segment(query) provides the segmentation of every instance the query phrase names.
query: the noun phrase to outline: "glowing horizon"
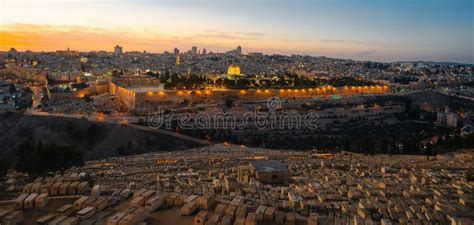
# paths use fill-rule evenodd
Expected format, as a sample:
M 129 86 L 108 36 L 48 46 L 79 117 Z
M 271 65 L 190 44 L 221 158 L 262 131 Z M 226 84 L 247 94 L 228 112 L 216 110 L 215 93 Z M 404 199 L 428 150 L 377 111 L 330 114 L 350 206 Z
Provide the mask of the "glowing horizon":
M 134 2 L 123 0 L 102 0 L 98 1 L 86 0 L 0 0 L 0 50 L 4 51 L 13 48 L 22 51 L 53 51 L 69 48 L 73 50 L 84 51 L 112 50 L 115 45 L 123 46 L 124 51 L 144 51 L 158 53 L 171 50 L 176 47 L 185 52 L 193 46 L 215 52 L 224 52 L 242 45 L 244 53 L 255 52 L 286 54 L 303 54 L 362 60 L 389 61 L 412 60 L 447 61 L 466 63 L 474 63 L 472 2 L 467 0 L 421 0 L 416 3 L 409 0 L 392 1 L 362 0 L 299 0 L 288 2 L 281 0 L 219 0 L 141 0 Z

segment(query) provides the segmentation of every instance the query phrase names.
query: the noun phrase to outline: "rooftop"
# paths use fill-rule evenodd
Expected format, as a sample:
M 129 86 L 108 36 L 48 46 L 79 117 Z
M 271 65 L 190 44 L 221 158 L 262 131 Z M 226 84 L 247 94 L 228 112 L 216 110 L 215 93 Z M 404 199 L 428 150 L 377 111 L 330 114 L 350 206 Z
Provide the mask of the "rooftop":
M 287 172 L 288 170 L 286 166 L 279 161 L 277 160 L 265 160 L 263 161 L 250 161 L 251 166 L 253 166 L 257 171 L 262 172 Z
M 154 92 L 165 91 L 164 87 L 165 86 L 161 84 L 158 86 L 135 86 L 125 87 L 129 90 L 137 93 L 150 92 Z

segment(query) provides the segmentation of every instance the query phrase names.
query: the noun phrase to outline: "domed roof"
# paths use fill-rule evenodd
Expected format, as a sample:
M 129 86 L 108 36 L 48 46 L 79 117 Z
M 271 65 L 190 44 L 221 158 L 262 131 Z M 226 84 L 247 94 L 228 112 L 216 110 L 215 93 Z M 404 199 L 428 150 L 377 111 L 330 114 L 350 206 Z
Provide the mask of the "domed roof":
M 230 75 L 240 75 L 240 67 L 238 65 L 232 64 L 228 66 L 228 70 L 227 74 Z

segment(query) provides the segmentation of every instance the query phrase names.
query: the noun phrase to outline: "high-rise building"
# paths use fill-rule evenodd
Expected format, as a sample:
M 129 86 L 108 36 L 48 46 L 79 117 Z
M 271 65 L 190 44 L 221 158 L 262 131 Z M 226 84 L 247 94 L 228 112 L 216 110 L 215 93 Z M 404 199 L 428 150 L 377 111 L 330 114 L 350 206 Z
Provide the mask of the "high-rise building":
M 179 49 L 178 48 L 174 48 L 174 52 L 173 50 L 174 55 L 179 55 Z
M 121 55 L 123 52 L 122 53 L 123 49 L 121 46 L 117 45 L 114 47 L 114 54 L 117 55 Z
M 176 60 L 176 65 L 180 65 L 181 60 L 179 54 L 178 56 L 177 54 L 176 58 L 175 62 Z
M 235 51 L 236 56 L 237 55 L 241 55 L 242 51 L 242 50 L 241 46 L 238 46 Z
M 197 55 L 197 48 L 198 47 L 194 46 L 192 48 L 192 55 Z
M 207 51 L 205 47 L 202 51 L 202 55 L 206 55 L 207 53 Z
M 15 48 L 12 48 L 8 51 L 7 55 L 8 53 L 8 57 L 13 58 L 13 57 L 17 57 L 19 55 L 17 50 Z

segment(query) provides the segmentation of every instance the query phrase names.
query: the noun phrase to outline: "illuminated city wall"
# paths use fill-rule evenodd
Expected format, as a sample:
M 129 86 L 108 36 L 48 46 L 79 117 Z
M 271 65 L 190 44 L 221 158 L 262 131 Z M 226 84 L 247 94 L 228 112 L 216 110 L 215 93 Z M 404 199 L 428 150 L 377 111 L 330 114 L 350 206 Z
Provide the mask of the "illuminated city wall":
M 98 95 L 109 92 L 109 87 L 107 83 L 97 83 L 99 84 L 92 83 L 90 86 L 90 91 L 92 95 Z
M 135 108 L 135 92 L 119 86 L 116 86 L 115 91 L 115 93 L 118 97 L 126 106 L 130 112 L 134 112 Z
M 166 90 L 154 92 L 144 92 L 136 93 L 125 88 L 120 87 L 116 89 L 116 93 L 119 97 L 127 106 L 130 105 L 129 109 L 139 114 L 157 110 L 160 108 L 174 108 L 179 107 L 181 103 L 186 100 L 196 103 L 211 104 L 222 103 L 226 98 L 230 98 L 250 101 L 259 100 L 265 100 L 271 97 L 288 98 L 298 98 L 300 99 L 316 97 L 345 96 L 363 93 L 385 93 L 390 91 L 389 86 L 371 86 L 349 87 L 338 87 L 324 86 L 324 87 L 300 89 L 259 89 L 237 90 L 224 89 L 218 90 Z

